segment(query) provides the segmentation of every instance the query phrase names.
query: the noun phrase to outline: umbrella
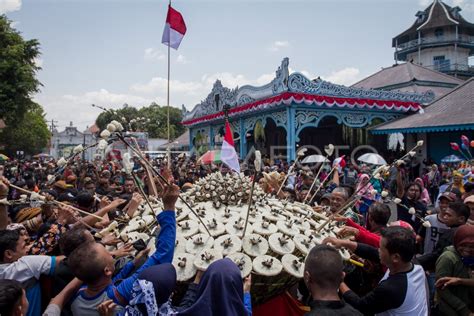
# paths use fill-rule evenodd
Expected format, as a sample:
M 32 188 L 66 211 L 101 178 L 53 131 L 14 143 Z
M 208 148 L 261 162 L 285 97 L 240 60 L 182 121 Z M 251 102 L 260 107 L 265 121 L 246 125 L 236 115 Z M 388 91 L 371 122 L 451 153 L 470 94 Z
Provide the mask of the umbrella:
M 457 163 L 462 161 L 463 160 L 459 157 L 455 155 L 450 155 L 445 157 L 440 161 L 443 163 Z
M 1 154 L 0 155 L 0 161 L 4 161 L 9 160 L 9 157 L 5 156 L 7 155 Z
M 321 155 L 315 154 L 317 155 L 312 155 L 305 157 L 302 161 L 303 164 L 319 163 L 328 162 L 330 161 L 325 157 Z
M 198 161 L 203 164 L 221 163 L 221 151 L 219 150 L 210 150 L 212 151 L 208 151 L 200 157 Z
M 377 154 L 373 153 L 368 153 L 361 155 L 357 160 L 368 164 L 377 165 L 383 165 L 387 164 L 387 163 L 383 157 Z

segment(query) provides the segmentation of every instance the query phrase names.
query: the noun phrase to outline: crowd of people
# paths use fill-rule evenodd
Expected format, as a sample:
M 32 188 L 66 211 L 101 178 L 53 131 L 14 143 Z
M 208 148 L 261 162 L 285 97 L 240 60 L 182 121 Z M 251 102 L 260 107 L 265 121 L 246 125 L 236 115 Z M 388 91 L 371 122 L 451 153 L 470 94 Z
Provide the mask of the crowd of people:
M 120 161 L 98 160 L 90 162 L 77 159 L 60 168 L 54 160 L 7 161 L 0 165 L 0 315 L 252 315 L 251 276 L 242 280 L 239 268 L 229 258 L 215 261 L 205 272 L 199 272 L 183 294 L 177 295 L 176 272 L 172 264 L 176 235 L 175 203 L 180 192 L 191 188 L 194 182 L 212 172 L 232 172 L 221 166 L 200 164 L 195 158 L 177 156 L 169 163 L 162 159 L 149 159 L 169 184 L 162 183 L 138 158 L 134 158 L 133 175 L 126 173 Z M 340 168 L 298 165 L 291 169 L 291 162 L 265 160 L 262 174 L 257 175 L 259 183 L 268 194 L 312 205 L 315 212 L 325 212 L 342 227 L 337 236 L 328 238 L 311 250 L 306 258 L 303 281 L 288 290 L 301 307 L 299 314 L 316 315 L 474 315 L 474 167 L 465 162 L 454 166 L 428 164 L 420 174 L 415 174 L 401 160 L 379 175 L 373 176 L 374 166 L 347 164 Z M 163 208 L 156 217 L 159 226 L 154 253 L 139 243 L 123 243 L 117 236 L 96 234 L 124 213 L 133 214 L 148 194 L 155 194 L 162 200 Z M 338 248 L 349 249 L 358 265 L 342 261 Z M 242 173 L 253 177 L 253 165 L 242 163 Z M 294 315 L 281 308 L 272 312 L 276 315 Z M 355 198 L 353 205 L 341 212 L 341 208 Z

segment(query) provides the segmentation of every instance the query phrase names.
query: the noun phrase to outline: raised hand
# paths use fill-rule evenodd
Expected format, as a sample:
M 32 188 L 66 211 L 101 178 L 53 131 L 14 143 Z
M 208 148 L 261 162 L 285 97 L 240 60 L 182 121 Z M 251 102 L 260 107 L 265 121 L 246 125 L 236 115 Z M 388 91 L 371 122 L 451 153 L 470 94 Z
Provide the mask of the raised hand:
M 134 249 L 132 244 L 125 244 L 124 246 L 114 251 L 110 252 L 111 254 L 117 258 L 119 258 L 127 256 L 131 254 L 131 253 Z
M 162 194 L 162 199 L 164 210 L 174 210 L 175 208 L 175 204 L 179 196 L 179 187 L 173 184 L 171 184 L 164 187 L 164 190 Z
M 113 301 L 114 300 L 106 300 L 97 307 L 97 309 L 99 313 L 100 316 L 114 316 L 115 314 L 115 310 L 117 306 Z

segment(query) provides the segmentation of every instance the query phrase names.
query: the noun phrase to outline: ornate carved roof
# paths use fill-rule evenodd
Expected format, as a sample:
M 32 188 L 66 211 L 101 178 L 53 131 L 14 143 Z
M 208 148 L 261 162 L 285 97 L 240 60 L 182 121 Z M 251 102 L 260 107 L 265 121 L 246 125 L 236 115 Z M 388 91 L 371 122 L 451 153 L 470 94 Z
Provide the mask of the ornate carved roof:
M 289 59 L 285 57 L 277 70 L 275 78 L 268 84 L 261 87 L 245 86 L 233 89 L 223 87 L 220 81 L 216 81 L 209 95 L 190 112 L 183 111 L 183 124 L 192 125 L 211 120 L 220 119 L 224 116 L 223 108 L 227 103 L 230 107 L 229 116 L 241 115 L 256 110 L 294 103 L 302 103 L 325 107 L 349 108 L 386 110 L 399 112 L 416 111 L 420 108 L 420 104 L 427 104 L 434 99 L 433 91 L 428 91 L 423 94 L 404 92 L 367 89 L 338 85 L 320 79 L 310 80 L 300 73 L 294 73 L 290 74 L 288 69 Z
M 418 31 L 451 25 L 453 26 L 457 25 L 461 28 L 463 33 L 471 35 L 474 35 L 474 24 L 467 22 L 460 14 L 461 8 L 457 7 L 451 7 L 440 0 L 434 0 L 425 10 L 417 12 L 416 15 L 417 19 L 412 26 L 400 34 L 393 38 L 392 45 L 395 48 L 398 40 L 398 44 L 400 44 L 410 40 L 415 39 Z
M 465 81 L 413 63 L 408 62 L 391 66 L 383 69 L 367 77 L 352 85 L 352 87 L 369 89 L 390 90 L 399 90 L 409 92 L 414 92 L 418 93 L 429 90 L 432 90 L 437 98 L 449 92 L 458 85 Z
M 463 130 L 474 130 L 474 124 L 472 112 L 474 108 L 474 78 L 472 78 L 460 85 L 444 96 L 438 99 L 425 108 L 423 113 L 413 115 L 379 125 L 371 130 L 375 134 L 384 134 L 400 132 L 405 133 L 415 133 L 448 131 Z

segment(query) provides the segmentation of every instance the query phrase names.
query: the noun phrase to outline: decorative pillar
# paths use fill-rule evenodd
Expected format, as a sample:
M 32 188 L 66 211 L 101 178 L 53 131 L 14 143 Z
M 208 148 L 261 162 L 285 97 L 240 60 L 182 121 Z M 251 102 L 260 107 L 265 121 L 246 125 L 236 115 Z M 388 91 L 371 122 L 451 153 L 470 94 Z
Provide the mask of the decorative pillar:
M 240 118 L 239 122 L 240 134 L 240 140 L 239 144 L 240 148 L 240 158 L 244 160 L 247 154 L 247 147 L 246 138 L 245 123 L 243 118 Z
M 288 106 L 286 110 L 287 118 L 287 157 L 288 163 L 296 158 L 296 152 L 295 131 L 295 110 L 292 106 Z
M 193 150 L 193 132 L 192 128 L 189 128 L 189 152 L 191 153 Z
M 214 129 L 212 125 L 209 125 L 209 142 L 210 150 L 213 150 L 215 145 L 215 140 Z

